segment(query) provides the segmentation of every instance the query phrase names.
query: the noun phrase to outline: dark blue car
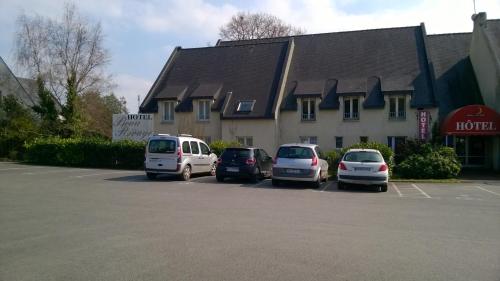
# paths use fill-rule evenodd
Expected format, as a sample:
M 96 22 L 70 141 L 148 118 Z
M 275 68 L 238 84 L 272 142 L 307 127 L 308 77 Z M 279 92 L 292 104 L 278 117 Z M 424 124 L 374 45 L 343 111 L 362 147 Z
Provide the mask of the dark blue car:
M 217 181 L 222 182 L 226 178 L 246 178 L 256 182 L 260 179 L 271 176 L 272 168 L 272 158 L 263 149 L 251 147 L 247 148 L 236 147 L 234 148 L 226 148 L 221 155 L 217 162 L 216 175 Z

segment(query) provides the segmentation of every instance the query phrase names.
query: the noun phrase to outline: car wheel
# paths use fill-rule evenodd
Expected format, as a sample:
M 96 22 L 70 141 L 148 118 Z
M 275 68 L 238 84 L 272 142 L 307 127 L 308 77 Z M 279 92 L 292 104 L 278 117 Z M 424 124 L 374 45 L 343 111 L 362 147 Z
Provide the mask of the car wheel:
M 147 178 L 151 180 L 152 180 L 156 179 L 157 175 L 158 174 L 152 173 L 146 173 Z
M 214 163 L 211 165 L 210 174 L 211 176 L 215 176 L 216 174 L 216 165 L 217 167 L 216 163 Z
M 216 180 L 219 182 L 223 182 L 224 181 L 224 177 L 219 175 L 216 175 Z
M 388 185 L 383 185 L 380 187 L 380 191 L 383 192 L 387 192 L 388 187 L 386 186 Z
M 280 182 L 279 180 L 273 179 L 272 180 L 272 185 L 275 186 L 279 186 Z
M 191 167 L 188 165 L 186 165 L 182 172 L 182 176 L 181 174 L 182 180 L 187 181 L 190 179 L 191 175 Z

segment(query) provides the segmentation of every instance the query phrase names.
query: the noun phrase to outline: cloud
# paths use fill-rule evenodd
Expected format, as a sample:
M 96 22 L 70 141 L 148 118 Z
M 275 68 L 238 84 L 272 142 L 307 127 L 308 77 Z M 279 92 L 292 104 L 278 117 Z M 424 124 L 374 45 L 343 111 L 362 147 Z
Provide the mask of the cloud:
M 115 76 L 113 81 L 117 84 L 117 88 L 115 90 L 115 94 L 118 98 L 124 96 L 127 102 L 127 107 L 130 113 L 138 113 L 138 104 L 137 99 L 140 95 L 140 101 L 142 102 L 149 90 L 153 83 L 153 81 L 134 76 L 127 74 L 123 73 Z
M 413 26 L 425 22 L 428 33 L 471 32 L 473 24 L 470 18 L 473 13 L 473 6 L 471 1 L 459 0 L 443 0 L 439 1 L 431 0 L 425 0 L 403 7 L 392 8 L 389 4 L 386 8 L 379 7 L 376 11 L 352 14 L 341 9 L 346 3 L 363 5 L 363 1 L 337 1 L 319 0 L 315 1 L 301 0 L 262 0 L 257 3 L 257 10 L 273 14 L 294 25 L 305 28 L 308 33 L 328 32 L 406 26 Z M 500 18 L 500 0 L 484 0 L 477 3 L 477 12 L 486 11 L 489 18 Z
M 150 32 L 170 32 L 182 34 L 191 34 L 199 38 L 212 38 L 217 35 L 219 27 L 229 20 L 231 16 L 239 10 L 234 5 L 224 4 L 218 6 L 202 0 L 171 0 L 169 1 L 154 1 L 142 4 L 138 9 L 134 16 L 135 20 L 146 30 Z

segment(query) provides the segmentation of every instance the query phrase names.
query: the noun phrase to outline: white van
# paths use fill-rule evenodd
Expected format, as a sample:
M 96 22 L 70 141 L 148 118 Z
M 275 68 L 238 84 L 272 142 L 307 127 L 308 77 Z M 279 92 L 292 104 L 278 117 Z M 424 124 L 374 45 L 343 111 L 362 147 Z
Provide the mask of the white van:
M 215 175 L 217 156 L 212 152 L 207 144 L 201 140 L 188 135 L 182 134 L 178 136 L 173 136 L 166 134 L 158 134 L 149 138 L 146 148 L 144 165 L 146 174 L 149 179 L 155 179 L 158 174 L 163 174 L 178 175 L 181 179 L 186 181 L 190 179 L 191 174 L 200 173 L 208 173 Z

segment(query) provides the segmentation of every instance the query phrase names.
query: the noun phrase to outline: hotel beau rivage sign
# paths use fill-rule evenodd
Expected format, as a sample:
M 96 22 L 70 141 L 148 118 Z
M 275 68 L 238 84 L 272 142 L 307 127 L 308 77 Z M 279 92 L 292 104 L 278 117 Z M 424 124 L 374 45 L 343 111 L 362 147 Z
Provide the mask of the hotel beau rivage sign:
M 500 135 L 500 115 L 495 110 L 483 105 L 468 105 L 451 112 L 446 118 L 443 123 L 442 130 L 445 135 L 457 135 L 461 136 L 474 135 L 481 135 L 485 136 L 490 135 Z
M 113 114 L 113 124 L 112 129 L 113 141 L 124 140 L 131 140 L 140 141 L 147 140 L 149 136 L 153 135 L 153 114 Z

